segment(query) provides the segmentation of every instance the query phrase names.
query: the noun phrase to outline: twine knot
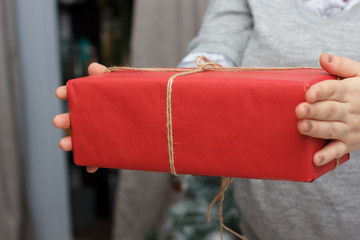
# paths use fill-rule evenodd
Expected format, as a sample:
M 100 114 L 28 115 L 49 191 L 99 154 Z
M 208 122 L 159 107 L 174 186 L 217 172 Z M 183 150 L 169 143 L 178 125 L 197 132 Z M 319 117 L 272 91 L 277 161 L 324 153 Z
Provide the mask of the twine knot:
M 223 66 L 215 62 L 213 62 L 204 56 L 197 56 L 195 59 L 195 63 L 199 70 L 204 71 L 210 66 L 212 68 L 223 68 Z

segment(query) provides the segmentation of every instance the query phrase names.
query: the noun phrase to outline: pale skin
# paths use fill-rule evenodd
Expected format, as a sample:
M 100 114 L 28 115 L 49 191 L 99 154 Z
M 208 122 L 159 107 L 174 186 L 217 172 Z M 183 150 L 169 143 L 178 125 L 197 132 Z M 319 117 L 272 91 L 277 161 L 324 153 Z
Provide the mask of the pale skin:
M 298 131 L 302 134 L 316 138 L 331 139 L 330 143 L 325 146 L 314 154 L 313 161 L 316 166 L 320 166 L 326 164 L 334 159 L 339 158 L 343 155 L 360 149 L 360 63 L 349 59 L 324 53 L 320 57 L 320 64 L 325 71 L 344 79 L 342 80 L 328 80 L 317 83 L 310 87 L 305 95 L 306 101 L 298 105 L 295 110 L 295 114 L 299 119 L 298 126 Z M 69 113 L 56 115 L 53 121 L 54 126 L 61 129 L 70 129 L 70 117 Z M 93 75 L 105 72 L 106 67 L 97 63 L 92 63 L 88 69 L 89 75 Z M 72 150 L 72 141 L 70 136 L 61 139 L 59 143 L 60 148 L 66 151 Z M 67 100 L 67 91 L 66 86 L 62 86 L 56 89 L 56 96 L 60 99 Z M 97 171 L 97 167 L 88 166 L 87 171 L 91 173 Z

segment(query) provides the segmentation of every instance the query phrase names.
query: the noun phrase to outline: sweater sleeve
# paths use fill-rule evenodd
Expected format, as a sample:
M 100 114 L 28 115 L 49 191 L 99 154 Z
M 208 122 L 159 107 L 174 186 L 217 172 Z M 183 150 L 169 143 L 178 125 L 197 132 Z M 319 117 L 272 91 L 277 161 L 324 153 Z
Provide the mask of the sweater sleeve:
M 248 40 L 252 32 L 253 26 L 253 21 L 249 6 L 246 0 L 211 0 L 205 14 L 201 28 L 197 37 L 192 40 L 189 46 L 189 53 L 204 52 L 221 54 L 227 57 L 238 65 L 240 65 Z

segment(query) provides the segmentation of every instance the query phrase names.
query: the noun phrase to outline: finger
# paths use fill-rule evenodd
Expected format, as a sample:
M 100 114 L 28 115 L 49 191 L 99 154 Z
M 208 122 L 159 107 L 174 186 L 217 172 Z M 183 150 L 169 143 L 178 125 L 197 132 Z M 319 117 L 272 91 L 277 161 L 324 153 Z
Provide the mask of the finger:
M 313 119 L 317 120 L 336 121 L 344 121 L 346 120 L 347 112 L 347 105 L 344 103 L 333 101 L 322 101 L 311 104 L 305 102 L 298 105 L 295 110 L 296 114 L 296 116 L 300 119 Z
M 72 139 L 69 135 L 68 137 L 65 137 L 60 140 L 59 145 L 60 148 L 65 151 L 71 151 L 72 149 Z
M 97 171 L 98 169 L 98 167 L 96 167 L 88 166 L 87 168 L 86 166 L 86 171 L 89 173 L 93 173 Z
M 324 121 L 310 120 L 300 120 L 298 123 L 298 129 L 300 133 L 309 136 L 316 138 L 329 139 L 339 139 L 345 135 L 348 132 L 348 128 L 346 123 L 340 122 L 333 121 L 333 122 Z
M 311 86 L 307 91 L 305 95 L 305 98 L 307 102 L 313 103 L 319 101 L 326 100 L 330 100 L 344 102 L 348 100 L 347 95 L 348 90 L 348 86 L 345 82 L 337 80 L 326 80 L 317 83 Z
M 94 75 L 104 73 L 107 68 L 106 66 L 105 68 L 105 66 L 95 62 L 93 63 L 91 63 L 88 68 L 89 75 Z
M 320 57 L 320 64 L 324 70 L 333 75 L 345 78 L 360 76 L 360 62 L 357 62 L 350 59 L 334 55 L 329 55 L 325 53 L 323 53 Z
M 347 148 L 345 144 L 343 142 L 339 141 L 332 141 L 315 154 L 313 158 L 313 161 L 316 166 L 321 166 L 326 164 L 334 160 L 335 159 L 340 158 L 345 154 L 347 153 Z
M 55 92 L 55 94 L 59 99 L 63 100 L 67 100 L 67 87 L 65 86 L 61 86 L 57 88 Z
M 53 125 L 58 128 L 61 129 L 70 129 L 70 113 L 65 113 L 57 115 L 56 115 L 53 120 Z

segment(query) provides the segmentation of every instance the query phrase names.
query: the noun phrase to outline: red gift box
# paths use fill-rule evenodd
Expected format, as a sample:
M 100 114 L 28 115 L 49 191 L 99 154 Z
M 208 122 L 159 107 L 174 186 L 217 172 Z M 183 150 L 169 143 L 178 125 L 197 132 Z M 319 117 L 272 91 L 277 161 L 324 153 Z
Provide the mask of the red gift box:
M 225 71 L 208 71 L 176 77 L 172 85 L 171 108 L 174 157 L 174 166 L 178 174 L 186 174 L 300 181 L 312 181 L 336 167 L 336 160 L 318 168 L 313 163 L 313 154 L 327 144 L 326 140 L 312 138 L 299 134 L 294 110 L 297 105 L 304 101 L 305 92 L 312 84 L 324 80 L 336 78 L 319 69 L 293 69 L 291 70 Z M 173 71 L 122 70 L 70 80 L 67 84 L 72 132 L 74 159 L 76 164 L 84 166 L 170 172 L 167 132 L 167 85 L 169 78 L 179 72 Z M 349 159 L 349 154 L 340 159 L 340 164 Z

